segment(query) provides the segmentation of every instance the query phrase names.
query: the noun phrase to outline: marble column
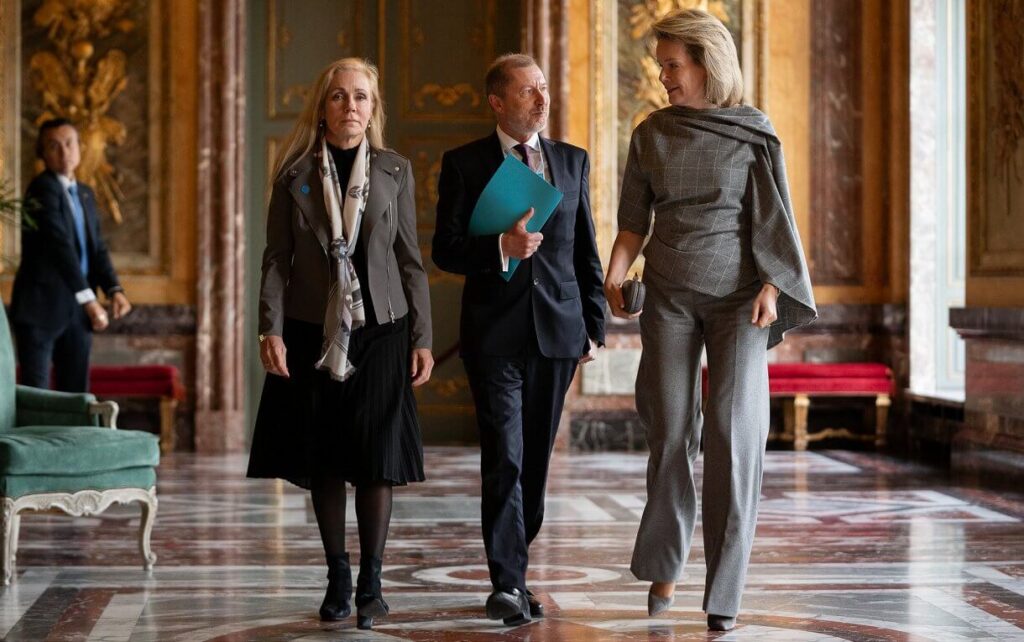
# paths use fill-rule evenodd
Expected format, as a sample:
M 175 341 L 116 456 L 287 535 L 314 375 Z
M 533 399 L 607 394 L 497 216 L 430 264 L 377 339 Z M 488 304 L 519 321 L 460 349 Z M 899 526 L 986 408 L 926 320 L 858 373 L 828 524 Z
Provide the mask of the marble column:
M 551 103 L 548 125 L 545 136 L 556 139 L 563 139 L 567 132 L 568 92 L 568 0 L 524 0 L 524 36 L 523 51 L 536 59 L 548 80 Z
M 199 111 L 198 115 L 199 145 L 197 230 L 198 234 L 195 451 L 201 453 L 233 452 L 243 450 L 245 443 L 244 362 L 244 313 L 244 267 L 245 245 L 244 221 L 245 83 L 245 0 L 199 0 Z

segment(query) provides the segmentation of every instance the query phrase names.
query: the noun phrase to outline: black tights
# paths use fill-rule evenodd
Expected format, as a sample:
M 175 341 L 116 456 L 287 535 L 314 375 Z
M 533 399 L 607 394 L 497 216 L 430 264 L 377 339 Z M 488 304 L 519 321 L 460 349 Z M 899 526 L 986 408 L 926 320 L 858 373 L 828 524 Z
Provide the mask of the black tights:
M 355 495 L 357 520 L 361 555 L 382 558 L 387 538 L 392 510 L 392 485 L 386 481 L 372 484 L 357 485 Z M 312 486 L 312 501 L 326 556 L 337 556 L 345 553 L 346 485 L 344 479 L 322 477 L 314 480 Z

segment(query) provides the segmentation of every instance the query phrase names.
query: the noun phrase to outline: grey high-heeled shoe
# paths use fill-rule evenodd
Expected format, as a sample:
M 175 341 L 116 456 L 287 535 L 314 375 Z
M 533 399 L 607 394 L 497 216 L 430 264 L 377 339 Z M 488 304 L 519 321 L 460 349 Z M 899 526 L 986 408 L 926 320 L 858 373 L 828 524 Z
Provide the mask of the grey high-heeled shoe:
M 674 592 L 672 596 L 666 597 L 659 596 L 650 591 L 648 592 L 648 612 L 649 616 L 654 616 L 666 610 L 671 607 L 674 601 Z
M 728 631 L 733 629 L 736 624 L 736 617 L 734 616 L 730 617 L 711 614 L 708 614 L 707 619 L 708 629 L 714 631 Z

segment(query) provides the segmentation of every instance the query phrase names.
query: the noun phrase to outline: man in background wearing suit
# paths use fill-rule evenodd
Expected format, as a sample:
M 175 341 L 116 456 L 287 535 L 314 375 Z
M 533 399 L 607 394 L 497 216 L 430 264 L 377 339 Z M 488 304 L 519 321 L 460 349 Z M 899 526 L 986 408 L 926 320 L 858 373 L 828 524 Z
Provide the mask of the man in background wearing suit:
M 481 446 L 482 506 L 483 535 L 493 590 L 486 604 L 487 616 L 512 626 L 543 615 L 542 605 L 526 588 L 528 549 L 541 527 L 549 461 L 566 394 L 578 364 L 592 360 L 597 347 L 603 345 L 605 297 L 589 201 L 589 161 L 584 149 L 538 136 L 548 120 L 549 96 L 545 76 L 530 56 L 511 54 L 497 58 L 486 74 L 486 93 L 498 124 L 495 133 L 445 153 L 442 162 L 432 260 L 443 270 L 465 276 L 460 329 L 461 351 L 475 403 Z M 525 230 L 533 208 L 503 235 L 468 236 L 468 225 L 478 197 L 506 156 L 512 154 L 563 193 L 563 199 L 537 234 Z M 501 276 L 510 257 L 523 260 L 507 283 Z
M 40 125 L 36 154 L 45 162 L 46 170 L 34 178 L 26 191 L 26 201 L 36 204 L 30 212 L 34 225 L 23 226 L 21 262 L 13 286 L 11 312 L 23 385 L 49 388 L 51 360 L 54 366 L 56 390 L 84 393 L 88 387 L 89 356 L 93 331 L 103 331 L 108 325 L 107 314 L 96 298 L 94 288 L 101 287 L 111 302 L 114 319 L 120 319 L 132 309 L 118 281 L 105 244 L 101 237 L 94 192 L 87 186 L 75 181 L 74 172 L 81 159 L 78 132 L 70 121 L 58 117 Z

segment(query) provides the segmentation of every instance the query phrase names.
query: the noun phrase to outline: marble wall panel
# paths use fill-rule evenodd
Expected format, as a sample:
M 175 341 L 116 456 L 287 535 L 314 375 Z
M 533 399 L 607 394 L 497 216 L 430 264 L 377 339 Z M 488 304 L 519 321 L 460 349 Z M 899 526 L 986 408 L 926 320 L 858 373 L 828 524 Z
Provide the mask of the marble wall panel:
M 862 242 L 860 219 L 863 205 L 862 194 L 864 179 L 861 168 L 862 141 L 861 30 L 861 0 L 815 0 L 812 4 L 811 57 L 811 113 L 815 162 L 811 166 L 812 242 L 809 260 L 813 266 L 812 279 L 816 285 L 860 285 L 864 279 L 861 270 Z
M 964 426 L 954 435 L 952 464 L 955 470 L 1024 480 L 1024 308 L 962 308 L 951 310 L 950 323 L 964 337 L 967 345 L 965 417 Z

